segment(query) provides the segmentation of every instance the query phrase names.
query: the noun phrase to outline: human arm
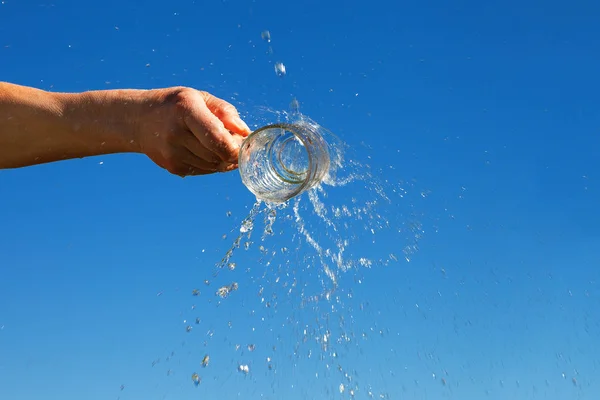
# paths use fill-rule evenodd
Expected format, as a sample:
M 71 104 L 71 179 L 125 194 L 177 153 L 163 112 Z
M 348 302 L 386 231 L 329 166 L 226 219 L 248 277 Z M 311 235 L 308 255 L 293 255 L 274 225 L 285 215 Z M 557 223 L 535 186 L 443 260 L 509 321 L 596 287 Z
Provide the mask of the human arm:
M 184 176 L 231 170 L 237 167 L 237 153 L 242 140 L 251 132 L 232 105 L 207 93 L 184 87 L 149 90 L 135 90 L 131 89 L 92 91 L 77 93 L 53 93 L 29 87 L 0 82 L 0 168 L 15 168 L 67 159 L 114 153 L 132 152 L 145 154 L 160 166 L 177 175 Z

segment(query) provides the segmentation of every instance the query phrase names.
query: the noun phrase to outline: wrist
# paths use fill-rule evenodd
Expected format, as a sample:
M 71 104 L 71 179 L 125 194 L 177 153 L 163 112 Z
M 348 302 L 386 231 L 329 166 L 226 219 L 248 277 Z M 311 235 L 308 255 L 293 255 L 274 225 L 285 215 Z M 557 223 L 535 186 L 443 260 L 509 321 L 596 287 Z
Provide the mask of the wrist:
M 79 93 L 53 93 L 54 100 L 58 107 L 63 123 L 67 125 L 65 129 L 78 141 L 86 145 L 91 153 L 101 154 L 135 152 L 141 152 L 138 137 L 138 111 L 141 99 L 141 90 L 107 90 L 105 91 L 90 91 Z

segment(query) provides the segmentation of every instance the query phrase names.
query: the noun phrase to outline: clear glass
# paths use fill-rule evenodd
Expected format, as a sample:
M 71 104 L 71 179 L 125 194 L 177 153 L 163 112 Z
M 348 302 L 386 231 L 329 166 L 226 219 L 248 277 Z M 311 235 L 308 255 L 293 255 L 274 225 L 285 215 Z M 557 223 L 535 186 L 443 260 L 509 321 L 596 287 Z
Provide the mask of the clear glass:
M 319 125 L 301 120 L 293 123 L 279 123 L 265 126 L 255 131 L 243 142 L 239 154 L 239 170 L 243 184 L 259 199 L 273 203 L 282 203 L 298 195 L 320 183 L 328 173 L 330 165 L 330 157 L 327 144 L 324 139 Z

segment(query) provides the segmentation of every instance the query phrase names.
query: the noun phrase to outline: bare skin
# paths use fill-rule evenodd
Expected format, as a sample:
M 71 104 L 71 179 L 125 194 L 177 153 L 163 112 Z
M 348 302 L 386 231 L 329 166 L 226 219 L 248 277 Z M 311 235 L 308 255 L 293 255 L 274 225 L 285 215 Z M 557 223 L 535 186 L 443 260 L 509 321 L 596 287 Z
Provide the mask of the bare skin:
M 183 87 L 149 90 L 110 90 L 75 93 L 54 93 L 33 88 L 0 82 L 0 169 L 17 168 L 75 158 L 117 153 L 141 153 L 146 155 L 159 166 L 178 176 L 198 175 L 229 171 L 237 168 L 237 156 L 242 141 L 250 132 L 248 126 L 242 121 L 233 105 L 206 92 Z

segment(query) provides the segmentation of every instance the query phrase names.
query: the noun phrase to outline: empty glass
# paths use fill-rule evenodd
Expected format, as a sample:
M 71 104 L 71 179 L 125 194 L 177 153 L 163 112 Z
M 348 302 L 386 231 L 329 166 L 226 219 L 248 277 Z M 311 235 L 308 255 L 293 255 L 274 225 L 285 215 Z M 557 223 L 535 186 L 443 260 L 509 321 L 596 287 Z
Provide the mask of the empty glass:
M 241 146 L 239 154 L 239 170 L 243 184 L 259 199 L 274 203 L 282 203 L 320 183 L 327 174 L 330 166 L 330 158 L 327 146 L 322 134 L 320 126 L 302 120 L 293 123 L 279 123 L 266 126 L 258 129 L 248 136 Z

